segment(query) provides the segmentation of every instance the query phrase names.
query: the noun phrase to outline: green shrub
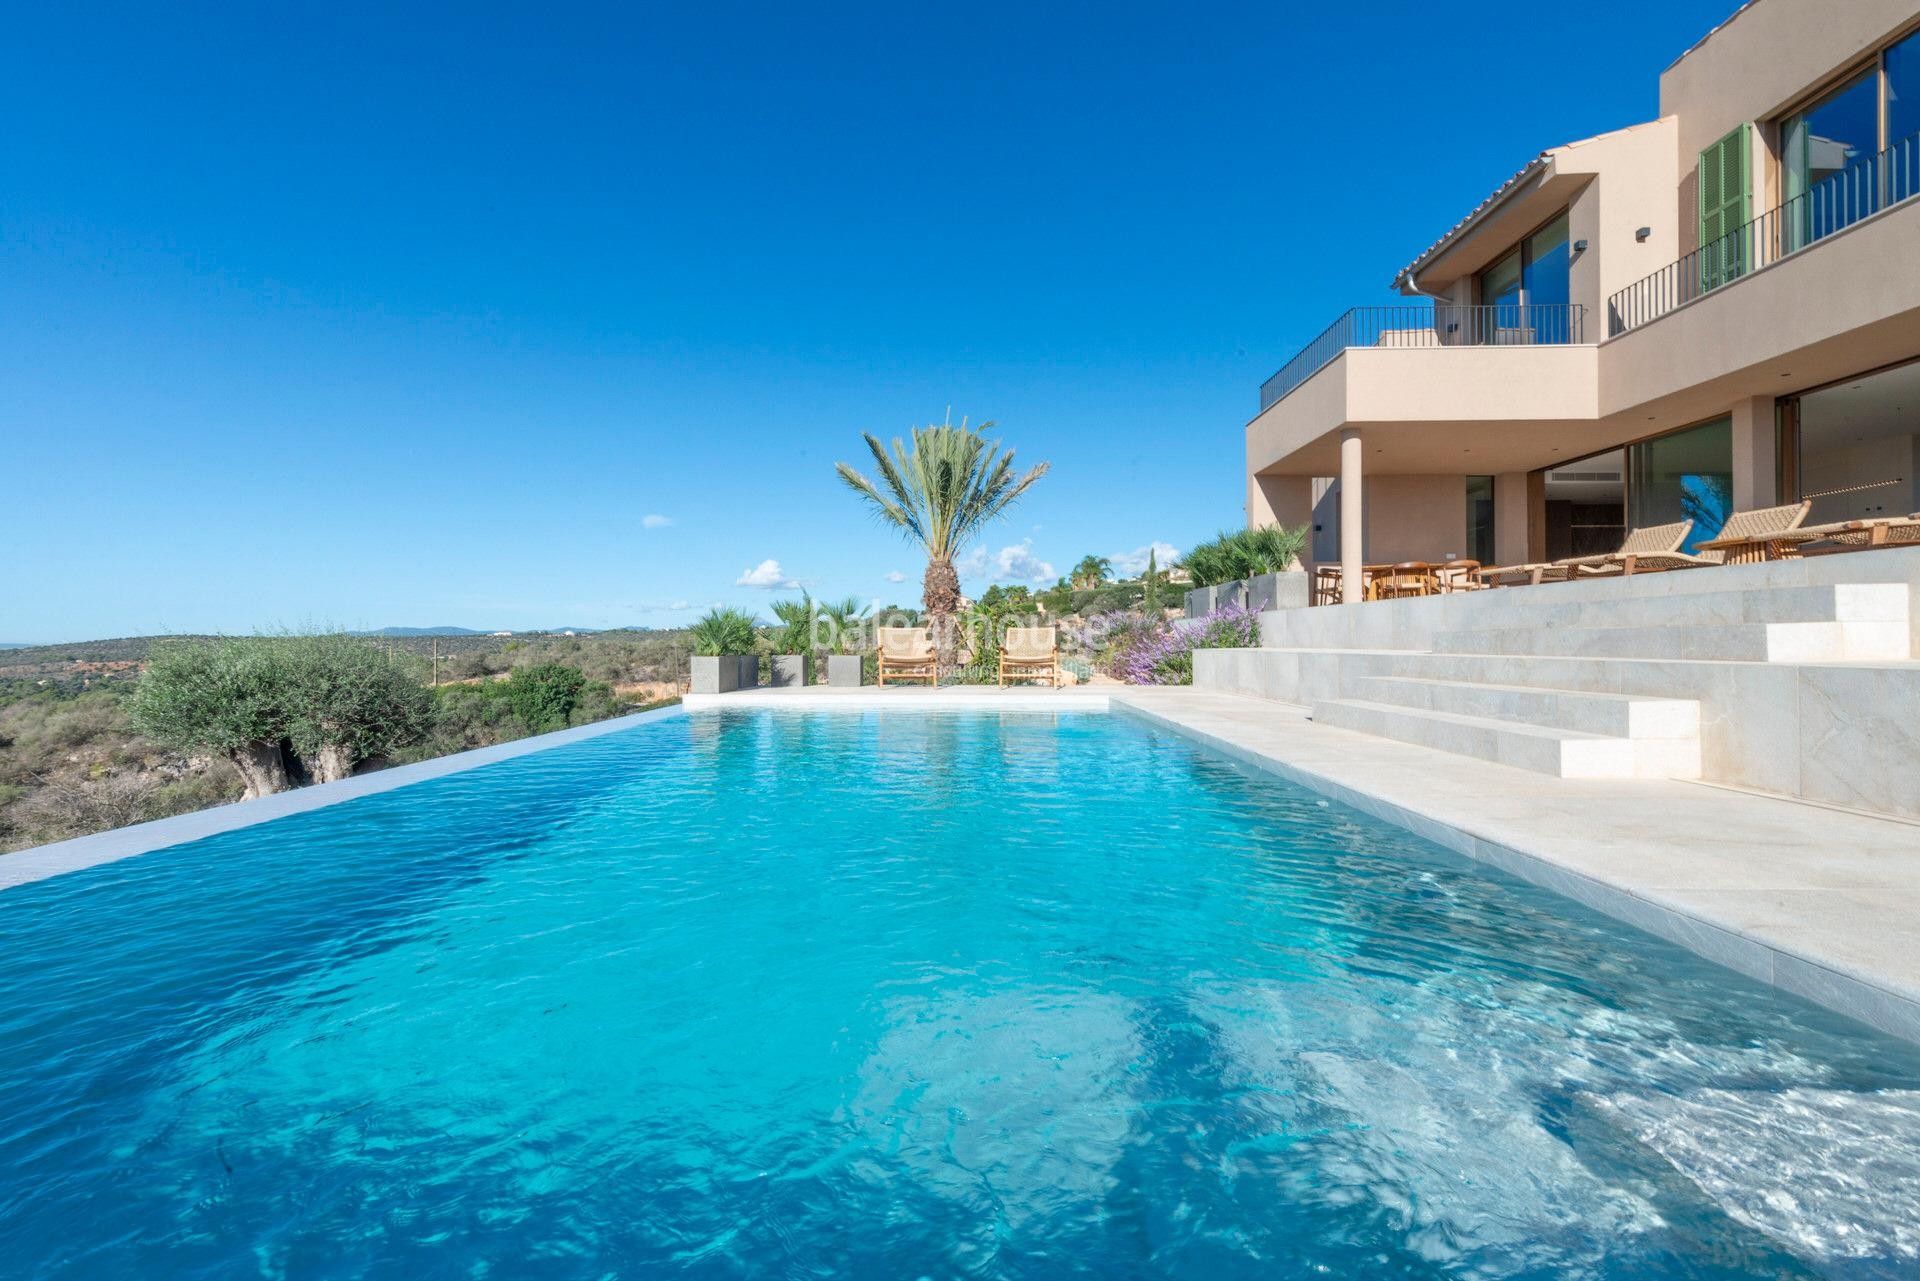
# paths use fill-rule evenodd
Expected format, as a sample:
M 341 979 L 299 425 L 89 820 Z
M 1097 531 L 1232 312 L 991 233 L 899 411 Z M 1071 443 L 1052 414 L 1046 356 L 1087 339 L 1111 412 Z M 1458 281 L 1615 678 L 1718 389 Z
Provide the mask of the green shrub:
M 567 726 L 580 703 L 587 678 L 577 669 L 554 663 L 545 663 L 531 667 L 519 669 L 501 686 L 504 696 L 518 718 L 532 733 L 544 733 Z
M 694 654 L 702 656 L 747 655 L 755 650 L 755 623 L 753 617 L 739 610 L 721 607 L 713 609 L 701 617 L 688 632 Z
M 1212 586 L 1286 570 L 1307 546 L 1308 531 L 1304 526 L 1290 530 L 1277 525 L 1221 532 L 1216 538 L 1192 547 L 1178 562 L 1191 575 L 1196 586 Z

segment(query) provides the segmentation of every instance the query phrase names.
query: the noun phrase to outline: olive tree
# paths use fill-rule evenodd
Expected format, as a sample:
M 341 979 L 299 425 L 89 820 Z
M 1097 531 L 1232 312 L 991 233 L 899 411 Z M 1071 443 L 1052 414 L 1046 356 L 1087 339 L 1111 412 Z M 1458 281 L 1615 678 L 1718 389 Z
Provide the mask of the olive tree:
M 281 745 L 288 719 L 283 663 L 272 642 L 259 638 L 233 638 L 210 642 L 187 642 L 159 647 L 151 657 L 131 703 L 131 717 L 140 731 L 158 742 L 184 750 L 223 754 L 234 764 L 245 784 L 245 797 L 251 798 L 288 790 L 290 783 Z
M 322 783 L 346 778 L 361 763 L 418 740 L 426 731 L 432 716 L 431 698 L 410 661 L 388 654 L 367 639 L 340 634 L 285 637 L 273 642 L 281 648 L 288 715 L 285 736 L 311 782 Z
M 420 739 L 431 720 L 431 698 L 405 660 L 388 655 L 366 639 L 337 635 L 234 638 L 165 646 L 151 658 L 134 696 L 132 715 L 141 732 L 168 746 L 226 754 L 244 778 L 248 798 L 287 790 L 293 780 L 289 754 L 309 782 L 329 782 L 348 777 L 360 763 Z

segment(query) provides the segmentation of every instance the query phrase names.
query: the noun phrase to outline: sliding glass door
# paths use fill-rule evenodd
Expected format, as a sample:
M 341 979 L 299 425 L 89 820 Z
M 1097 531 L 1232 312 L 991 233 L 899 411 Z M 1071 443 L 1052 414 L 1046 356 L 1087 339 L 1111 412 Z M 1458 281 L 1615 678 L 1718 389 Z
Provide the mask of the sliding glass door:
M 1628 494 L 1630 525 L 1637 528 L 1691 520 L 1693 524 L 1683 550 L 1692 551 L 1701 542 L 1715 538 L 1732 512 L 1732 419 L 1724 418 L 1630 446 Z
M 1477 281 L 1483 331 L 1476 341 L 1495 344 L 1565 344 L 1575 340 L 1570 320 L 1570 255 L 1568 215 L 1562 214 L 1526 238 L 1520 245 L 1480 273 Z

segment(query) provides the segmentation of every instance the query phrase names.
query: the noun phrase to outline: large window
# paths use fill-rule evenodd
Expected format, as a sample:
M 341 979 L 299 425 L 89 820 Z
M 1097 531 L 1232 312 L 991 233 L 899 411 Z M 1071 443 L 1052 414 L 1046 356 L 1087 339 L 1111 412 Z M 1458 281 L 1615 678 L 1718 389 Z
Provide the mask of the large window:
M 1920 153 L 1920 33 L 1878 54 L 1874 65 L 1781 124 L 1783 194 L 1789 212 L 1784 229 L 1792 248 L 1826 236 L 1890 204 L 1920 192 L 1915 166 Z
M 1920 361 L 1852 379 L 1789 399 L 1782 417 L 1783 470 L 1790 479 L 1785 492 L 1813 502 L 1806 524 L 1907 514 L 1920 508 L 1920 385 Z
M 1682 550 L 1692 552 L 1699 543 L 1716 537 L 1732 510 L 1732 419 L 1723 419 L 1635 444 L 1628 449 L 1629 479 L 1627 492 L 1631 526 L 1641 528 L 1691 520 L 1693 524 Z
M 1567 343 L 1573 341 L 1570 313 L 1570 255 L 1568 217 L 1562 213 L 1478 276 L 1478 299 L 1485 310 L 1481 341 L 1496 343 Z

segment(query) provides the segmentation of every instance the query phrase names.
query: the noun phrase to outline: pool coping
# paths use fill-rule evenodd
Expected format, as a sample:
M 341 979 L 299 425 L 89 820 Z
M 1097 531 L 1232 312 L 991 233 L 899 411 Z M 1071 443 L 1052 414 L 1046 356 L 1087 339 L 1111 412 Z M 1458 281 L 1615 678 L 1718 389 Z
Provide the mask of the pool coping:
M 1315 724 L 1304 709 L 1248 696 L 1177 688 L 1096 687 L 1078 690 L 763 691 L 691 698 L 678 705 L 1 855 L 0 891 L 664 720 L 730 709 L 1119 713 L 1176 734 L 1248 767 L 1318 793 L 1688 949 L 1709 960 L 1909 1041 L 1920 1042 L 1920 945 L 1907 943 L 1909 920 L 1920 919 L 1920 832 L 1910 826 L 1749 793 L 1676 782 L 1593 783 L 1558 779 Z M 1775 850 L 1821 849 L 1826 842 L 1886 855 L 1853 883 L 1836 885 L 1820 858 L 1756 868 L 1743 861 Z M 1755 885 L 1726 888 L 1756 869 Z M 1702 871 L 1674 877 L 1676 862 Z M 1593 828 L 1596 805 L 1606 831 Z

